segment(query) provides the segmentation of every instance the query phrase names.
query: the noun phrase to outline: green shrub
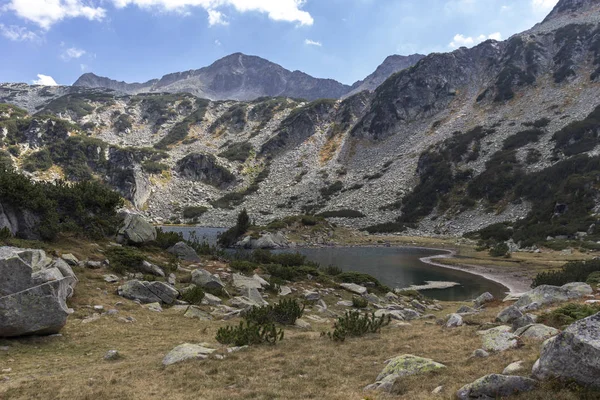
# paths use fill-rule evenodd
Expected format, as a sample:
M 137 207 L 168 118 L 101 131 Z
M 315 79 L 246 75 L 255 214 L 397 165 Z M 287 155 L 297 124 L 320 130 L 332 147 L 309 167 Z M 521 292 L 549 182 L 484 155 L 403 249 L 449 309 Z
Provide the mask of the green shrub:
M 581 319 L 583 319 L 596 314 L 600 311 L 600 305 L 588 305 L 571 303 L 549 312 L 544 313 L 539 316 L 537 322 L 549 326 L 559 329 L 561 329 Z
M 600 286 L 600 271 L 597 271 L 592 273 L 587 277 L 586 282 L 587 283 L 591 285 L 598 286 Z
M 19 146 L 15 145 L 13 145 L 8 147 L 8 152 L 15 157 L 19 157 L 20 154 L 20 150 Z
M 369 333 L 380 333 L 381 328 L 389 324 L 391 320 L 391 316 L 376 317 L 374 313 L 370 315 L 362 313 L 358 311 L 347 311 L 345 315 L 338 318 L 338 321 L 334 325 L 334 332 L 327 332 L 327 336 L 334 341 L 343 341 L 348 337 L 359 337 Z
M 42 171 L 47 170 L 52 167 L 53 163 L 52 158 L 48 149 L 42 149 L 27 156 L 23 164 L 23 169 L 29 172 Z
M 132 124 L 132 120 L 130 116 L 126 114 L 120 114 L 114 124 L 114 128 L 119 132 L 124 132 L 128 129 L 131 129 L 133 125 Z
M 183 292 L 181 296 L 182 300 L 190 304 L 195 305 L 200 305 L 205 296 L 205 291 L 201 287 L 195 286 Z
M 320 192 L 323 198 L 328 199 L 339 192 L 343 189 L 343 183 L 340 181 L 336 181 L 336 182 L 324 188 L 320 188 Z
M 183 209 L 183 218 L 188 219 L 198 218 L 208 211 L 208 208 L 203 206 L 188 206 Z
M 157 234 L 155 241 L 151 244 L 162 249 L 167 249 L 173 246 L 179 242 L 184 241 L 183 234 L 180 232 L 174 232 L 170 231 L 168 232 L 164 231 L 160 228 L 156 228 Z
M 491 248 L 489 252 L 490 256 L 495 257 L 505 257 L 510 254 L 509 253 L 509 248 L 507 244 L 503 242 L 499 242 L 495 246 Z
M 530 143 L 537 142 L 539 141 L 539 137 L 543 135 L 544 131 L 536 128 L 523 131 L 511 136 L 504 140 L 503 146 L 503 150 L 511 150 L 520 148 Z
M 251 152 L 253 148 L 251 144 L 247 142 L 243 142 L 241 143 L 237 143 L 231 146 L 225 151 L 219 154 L 219 156 L 227 159 L 230 161 L 234 161 L 245 162 L 250 156 Z
M 252 323 L 258 325 L 267 325 L 275 323 L 286 325 L 294 325 L 297 319 L 302 317 L 304 310 L 304 305 L 301 307 L 295 299 L 284 299 L 274 305 L 270 305 L 263 307 L 253 307 L 244 315 L 244 319 L 249 323 Z
M 549 285 L 560 286 L 572 282 L 585 282 L 592 273 L 595 272 L 600 271 L 600 260 L 590 260 L 588 261 L 575 261 L 569 262 L 563 266 L 560 270 L 547 272 L 541 272 L 533 279 L 532 287 L 536 287 L 542 285 Z
M 237 242 L 239 238 L 247 232 L 250 227 L 250 219 L 245 208 L 238 215 L 236 225 L 224 232 L 220 234 L 218 238 L 218 242 L 221 246 L 225 248 L 230 247 Z
M 145 172 L 152 174 L 160 174 L 164 171 L 169 169 L 169 166 L 165 164 L 157 162 L 158 161 L 147 160 L 142 163 L 142 167 Z
M 231 269 L 244 273 L 249 274 L 253 272 L 258 266 L 258 264 L 250 262 L 251 261 L 241 260 L 232 260 L 229 265 Z
M 176 124 L 167 134 L 167 135 L 153 146 L 157 149 L 166 149 L 171 145 L 181 141 L 187 137 L 190 127 L 203 121 L 209 102 L 208 100 L 200 99 L 196 99 L 197 109 L 182 121 Z
M 343 283 L 352 283 L 361 285 L 365 285 L 373 284 L 375 287 L 382 288 L 383 286 L 376 278 L 368 274 L 356 272 L 344 272 L 336 276 L 336 280 Z
M 139 271 L 139 267 L 145 259 L 145 257 L 138 249 L 131 247 L 115 247 L 108 248 L 105 253 L 110 263 L 110 268 L 116 272 L 122 274 L 128 271 Z
M 343 270 L 342 269 L 338 267 L 333 265 L 329 265 L 329 266 L 320 269 L 327 275 L 332 276 L 338 276 L 342 274 L 343 272 Z
M 356 296 L 353 296 L 352 299 L 352 303 L 354 308 L 357 308 L 362 309 L 367 307 L 368 305 L 368 301 L 364 298 Z
M 219 343 L 226 345 L 240 346 L 253 345 L 265 343 L 274 344 L 278 341 L 282 340 L 284 336 L 284 332 L 280 329 L 278 330 L 274 324 L 262 325 L 242 321 L 237 327 L 228 326 L 220 328 L 217 332 L 216 339 Z

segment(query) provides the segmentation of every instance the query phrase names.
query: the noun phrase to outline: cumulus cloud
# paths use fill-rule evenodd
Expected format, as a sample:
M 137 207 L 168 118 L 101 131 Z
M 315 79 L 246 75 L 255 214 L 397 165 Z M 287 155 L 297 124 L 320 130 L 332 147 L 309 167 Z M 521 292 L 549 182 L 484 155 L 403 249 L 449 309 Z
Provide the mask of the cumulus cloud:
M 207 9 L 208 15 L 209 26 L 220 25 L 227 25 L 230 23 L 225 19 L 226 17 L 224 14 L 219 11 L 213 9 L 209 9 L 208 11 Z
M 466 36 L 459 34 L 455 35 L 452 41 L 448 46 L 454 49 L 461 47 L 471 47 L 480 43 L 486 40 L 491 39 L 498 41 L 502 40 L 502 35 L 498 32 L 487 35 L 480 35 L 476 37 Z
M 77 59 L 86 54 L 86 51 L 82 49 L 79 49 L 75 47 L 70 47 L 72 48 L 68 48 L 59 56 L 65 61 L 69 61 L 72 59 Z
M 45 75 L 41 74 L 37 74 L 38 79 L 36 80 L 32 80 L 32 83 L 35 85 L 54 86 L 58 85 L 56 81 L 50 76 Z
M 239 12 L 257 12 L 267 14 L 269 18 L 275 21 L 295 22 L 301 25 L 312 25 L 314 21 L 310 13 L 301 9 L 306 0 L 112 0 L 116 6 L 120 8 L 130 5 L 135 5 L 142 8 L 159 8 L 170 11 L 180 11 L 190 7 L 200 7 L 205 9 L 209 14 L 209 23 L 212 25 L 220 23 L 224 20 L 224 16 L 220 10 L 226 7 L 232 7 Z
M 55 23 L 67 18 L 82 17 L 91 20 L 98 20 L 103 19 L 106 13 L 103 8 L 85 4 L 79 0 L 10 0 L 4 9 L 13 11 L 20 17 L 37 24 L 44 29 L 48 29 Z
M 41 39 L 39 35 L 23 27 L 12 25 L 8 26 L 0 23 L 0 34 L 6 38 L 13 41 L 38 41 Z
M 309 39 L 305 39 L 305 42 L 303 42 L 307 45 L 313 46 L 322 47 L 322 43 L 318 41 L 314 41 Z

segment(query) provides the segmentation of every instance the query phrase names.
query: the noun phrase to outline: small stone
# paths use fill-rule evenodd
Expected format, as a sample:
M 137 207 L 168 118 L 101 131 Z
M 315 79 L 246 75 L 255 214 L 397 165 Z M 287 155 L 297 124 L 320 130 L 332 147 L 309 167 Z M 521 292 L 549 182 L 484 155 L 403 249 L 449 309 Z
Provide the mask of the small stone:
M 121 357 L 118 351 L 116 350 L 109 350 L 104 357 L 104 360 L 111 361 L 117 360 Z
M 305 300 L 310 301 L 316 301 L 320 299 L 320 296 L 318 292 L 314 291 L 306 291 L 304 294 L 304 296 Z
M 115 315 L 119 313 L 120 312 L 116 309 L 111 309 L 107 311 L 107 315 Z
M 490 302 L 494 300 L 494 296 L 491 293 L 487 292 L 481 295 L 474 300 L 474 306 L 478 308 L 482 306 L 486 303 Z
M 493 374 L 482 377 L 470 384 L 463 386 L 457 393 L 458 400 L 479 399 L 493 399 L 510 396 L 517 393 L 527 392 L 535 389 L 538 385 L 536 381 L 529 378 L 518 376 L 509 376 L 497 374 Z
M 351 292 L 352 293 L 360 295 L 365 295 L 367 292 L 367 288 L 363 286 L 352 283 L 343 283 L 339 286 L 346 290 Z
M 304 329 L 306 330 L 311 329 L 311 324 L 301 319 L 297 319 L 294 325 L 294 326 L 300 329 Z
M 69 254 L 63 254 L 61 257 L 65 262 L 71 266 L 78 266 L 79 262 L 79 261 L 73 254 L 67 253 Z
M 162 312 L 163 310 L 160 304 L 161 303 L 156 302 L 154 303 L 146 304 L 145 307 L 146 308 L 151 311 L 158 312 Z
M 439 386 L 437 387 L 430 393 L 435 394 L 440 394 L 442 392 L 443 388 L 443 386 Z
M 88 260 L 85 265 L 86 265 L 87 268 L 92 269 L 99 269 L 103 267 L 103 263 L 100 261 L 94 261 Z
M 108 274 L 103 276 L 104 281 L 108 283 L 115 283 L 120 281 L 118 280 L 120 280 L 118 276 L 112 274 Z
M 476 358 L 485 358 L 489 357 L 490 354 L 486 351 L 482 349 L 478 349 L 473 352 L 471 357 Z
M 92 308 L 96 311 L 102 311 L 104 310 L 104 306 L 100 305 L 96 305 Z
M 458 327 L 463 325 L 463 321 L 462 317 L 458 314 L 451 314 L 448 319 L 448 320 L 445 327 L 450 328 Z
M 523 365 L 523 361 L 517 361 L 510 364 L 503 370 L 502 374 L 505 375 L 512 375 L 523 370 L 524 369 Z
M 192 359 L 205 359 L 216 350 L 197 345 L 186 343 L 176 347 L 168 353 L 162 361 L 163 365 L 168 366 L 180 362 Z

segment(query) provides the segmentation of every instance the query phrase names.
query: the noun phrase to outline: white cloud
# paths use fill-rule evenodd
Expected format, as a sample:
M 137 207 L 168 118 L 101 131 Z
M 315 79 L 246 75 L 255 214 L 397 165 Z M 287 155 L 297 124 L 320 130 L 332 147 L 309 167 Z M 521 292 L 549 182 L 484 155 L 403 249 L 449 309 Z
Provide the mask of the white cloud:
M 532 7 L 537 11 L 543 12 L 547 12 L 551 11 L 558 2 L 558 0 L 531 0 Z
M 222 44 L 217 38 L 214 43 L 215 43 L 216 46 L 221 46 Z
M 91 20 L 99 20 L 104 18 L 106 11 L 102 8 L 85 4 L 79 0 L 10 0 L 3 9 L 14 11 L 19 17 L 35 23 L 44 29 L 48 29 L 55 23 L 67 18 L 82 17 Z
M 309 39 L 305 39 L 305 42 L 303 42 L 307 45 L 313 46 L 322 47 L 322 43 L 317 41 L 314 41 Z
M 13 25 L 7 26 L 1 23 L 0 24 L 0 34 L 10 40 L 15 41 L 37 41 L 41 40 L 40 36 L 34 32 L 30 31 L 23 27 Z
M 208 18 L 209 24 L 210 26 L 219 25 L 227 25 L 230 23 L 225 19 L 226 17 L 224 14 L 219 11 L 213 9 L 209 9 L 207 10 L 208 14 Z
M 35 85 L 54 86 L 58 85 L 54 79 L 50 76 L 45 75 L 41 74 L 37 74 L 38 79 L 36 80 L 32 80 L 32 83 Z
M 63 61 L 69 61 L 72 59 L 77 59 L 86 54 L 86 51 L 82 49 L 74 48 L 76 47 L 73 47 L 66 49 L 60 56 Z
M 142 8 L 150 8 L 154 7 L 161 8 L 168 11 L 178 11 L 180 12 L 189 7 L 199 7 L 203 8 L 209 12 L 209 22 L 212 25 L 211 21 L 221 21 L 223 16 L 219 10 L 225 7 L 232 7 L 239 12 L 257 12 L 267 14 L 269 18 L 275 21 L 296 22 L 301 25 L 311 25 L 315 22 L 309 12 L 301 10 L 306 0 L 112 0 L 116 7 L 121 8 L 130 5 L 135 5 Z
M 88 65 L 84 64 L 80 64 L 80 69 L 83 73 L 84 72 L 88 69 Z
M 466 36 L 459 34 L 455 35 L 452 42 L 448 46 L 454 49 L 461 47 L 471 47 L 480 43 L 486 40 L 491 39 L 498 41 L 502 40 L 502 35 L 498 32 L 487 35 L 480 35 L 476 37 Z

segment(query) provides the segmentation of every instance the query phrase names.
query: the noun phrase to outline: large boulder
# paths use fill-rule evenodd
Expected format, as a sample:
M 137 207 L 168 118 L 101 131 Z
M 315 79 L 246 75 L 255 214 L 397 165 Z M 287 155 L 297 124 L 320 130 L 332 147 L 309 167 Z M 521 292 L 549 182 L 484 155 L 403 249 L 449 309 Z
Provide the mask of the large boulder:
M 352 293 L 354 293 L 362 296 L 363 295 L 367 294 L 367 288 L 363 286 L 357 284 L 351 283 L 341 283 L 340 286 L 341 287 L 346 290 Z
M 42 335 L 58 333 L 66 323 L 68 315 L 73 312 L 67 307 L 66 300 L 71 289 L 71 278 L 64 278 L 60 280 L 56 280 L 5 296 L 0 297 L 0 337 L 9 337 L 29 335 Z
M 561 332 L 560 331 L 552 327 L 547 326 L 542 324 L 533 324 L 522 327 L 516 330 L 514 334 L 519 337 L 533 340 L 542 341 L 557 335 Z
M 540 379 L 556 378 L 568 381 L 574 381 L 583 385 L 600 388 L 600 313 L 594 315 L 576 322 L 569 326 L 561 333 L 545 342 L 542 348 L 540 358 L 534 365 L 532 373 L 535 378 Z
M 118 241 L 134 244 L 141 244 L 153 241 L 156 239 L 157 235 L 155 227 L 148 222 L 141 216 L 137 214 L 127 213 L 125 217 L 122 225 L 118 232 Z
M 177 242 L 174 246 L 170 247 L 167 251 L 180 259 L 185 261 L 196 262 L 200 261 L 199 257 L 195 250 L 184 242 Z
M 274 233 L 268 232 L 262 232 L 258 238 L 254 238 L 250 236 L 243 237 L 243 239 L 236 243 L 235 247 L 238 247 L 248 249 L 273 249 L 288 248 L 290 245 L 290 243 L 286 236 L 281 232 Z
M 518 376 L 512 376 L 496 374 L 491 374 L 478 379 L 472 383 L 464 386 L 457 391 L 457 398 L 460 400 L 483 399 L 481 400 L 493 399 L 510 396 L 514 394 L 526 392 L 534 390 L 537 386 L 537 382 L 529 378 Z
M 176 289 L 165 283 L 156 281 L 154 282 L 148 282 L 136 280 L 130 280 L 118 288 L 118 294 L 123 297 L 132 300 L 137 300 L 144 304 L 156 303 L 173 304 L 180 294 Z
M 487 292 L 485 292 L 475 299 L 474 302 L 475 307 L 478 308 L 482 306 L 486 303 L 494 301 L 494 297 L 491 293 Z
M 269 284 L 261 278 L 257 274 L 252 277 L 247 277 L 237 273 L 232 274 L 232 282 L 233 286 L 237 289 L 260 289 Z
M 496 317 L 496 322 L 507 323 L 511 323 L 516 320 L 520 318 L 524 315 L 516 306 L 512 305 L 500 311 L 500 312 Z
M 570 283 L 560 287 L 548 285 L 542 285 L 537 287 L 532 290 L 522 294 L 514 305 L 521 310 L 535 310 L 547 305 L 566 301 L 583 297 L 594 292 L 591 286 L 585 283 Z
M 220 278 L 216 275 L 211 274 L 210 272 L 200 268 L 192 271 L 192 283 L 202 288 L 211 289 L 223 289 L 224 285 Z
M 512 333 L 511 334 L 512 328 L 509 326 L 500 326 L 484 331 L 477 332 L 482 335 L 482 340 L 483 344 L 482 348 L 488 351 L 501 352 L 510 349 L 516 348 L 519 346 L 518 337 Z
M 380 390 L 390 392 L 397 380 L 403 377 L 431 372 L 446 368 L 446 366 L 430 359 L 407 354 L 405 354 L 394 358 L 388 361 L 385 367 L 378 376 L 375 383 L 366 387 L 365 390 Z
M 71 268 L 62 259 L 54 260 L 46 256 L 44 251 L 36 249 L 25 249 L 10 247 L 0 247 L 0 303 L 0 337 L 57 333 L 65 325 L 67 317 L 72 311 L 66 306 L 66 299 L 72 296 L 77 279 Z

